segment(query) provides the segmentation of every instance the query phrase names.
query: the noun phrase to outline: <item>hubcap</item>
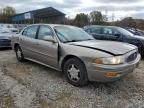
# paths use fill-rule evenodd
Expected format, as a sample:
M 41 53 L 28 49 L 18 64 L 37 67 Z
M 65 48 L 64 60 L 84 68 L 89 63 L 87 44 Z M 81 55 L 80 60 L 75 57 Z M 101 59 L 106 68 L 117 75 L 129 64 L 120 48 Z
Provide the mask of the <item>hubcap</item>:
M 68 71 L 68 75 L 70 79 L 74 81 L 78 81 L 80 78 L 80 70 L 73 64 L 69 66 Z
M 17 53 L 18 58 L 21 58 L 21 52 L 18 48 Z

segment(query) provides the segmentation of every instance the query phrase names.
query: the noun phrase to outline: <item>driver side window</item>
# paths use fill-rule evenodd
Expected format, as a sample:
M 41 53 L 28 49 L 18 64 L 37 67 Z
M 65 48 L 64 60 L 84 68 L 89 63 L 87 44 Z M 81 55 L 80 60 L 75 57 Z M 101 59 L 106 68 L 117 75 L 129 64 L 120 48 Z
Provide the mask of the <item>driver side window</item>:
M 53 33 L 51 29 L 47 26 L 40 26 L 40 27 L 38 35 L 38 39 L 42 40 L 45 36 L 53 36 Z
M 101 28 L 99 27 L 94 27 L 92 28 L 91 29 L 91 33 L 94 34 L 101 34 Z

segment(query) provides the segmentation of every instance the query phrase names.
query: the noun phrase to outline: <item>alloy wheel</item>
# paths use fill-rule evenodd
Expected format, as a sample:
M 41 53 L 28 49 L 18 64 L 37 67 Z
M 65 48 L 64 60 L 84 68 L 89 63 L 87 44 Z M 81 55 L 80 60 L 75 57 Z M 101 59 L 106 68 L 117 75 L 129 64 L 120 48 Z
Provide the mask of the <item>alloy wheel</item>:
M 72 81 L 76 82 L 80 80 L 80 71 L 77 67 L 76 65 L 72 64 L 70 65 L 69 66 L 67 72 L 68 72 L 68 76 Z

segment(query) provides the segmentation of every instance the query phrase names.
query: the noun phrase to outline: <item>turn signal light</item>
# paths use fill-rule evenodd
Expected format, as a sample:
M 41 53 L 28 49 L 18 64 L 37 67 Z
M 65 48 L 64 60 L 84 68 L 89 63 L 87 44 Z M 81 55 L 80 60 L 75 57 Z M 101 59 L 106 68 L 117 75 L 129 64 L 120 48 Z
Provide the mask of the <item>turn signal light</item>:
M 96 64 L 103 64 L 103 61 L 99 58 L 98 58 L 95 60 Z
M 114 72 L 109 72 L 105 73 L 105 76 L 108 77 L 118 77 L 120 75 L 118 73 Z

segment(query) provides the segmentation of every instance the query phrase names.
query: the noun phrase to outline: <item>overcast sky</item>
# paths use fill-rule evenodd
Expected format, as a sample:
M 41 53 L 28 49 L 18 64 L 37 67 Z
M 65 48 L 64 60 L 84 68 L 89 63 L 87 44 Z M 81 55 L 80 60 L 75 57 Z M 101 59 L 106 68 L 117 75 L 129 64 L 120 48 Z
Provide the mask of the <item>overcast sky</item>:
M 128 16 L 132 16 L 132 17 L 140 19 L 140 18 L 144 19 L 144 0 L 0 0 L 0 7 L 2 8 L 6 6 L 11 6 L 15 8 L 18 13 L 24 12 L 37 9 L 48 7 L 52 6 L 53 7 L 63 12 L 68 16 L 66 17 L 74 18 L 77 13 L 87 13 L 87 14 L 94 10 L 100 11 L 104 14 L 108 15 L 110 21 L 112 19 L 112 15 L 115 20 L 117 19 L 121 19 L 124 17 Z

